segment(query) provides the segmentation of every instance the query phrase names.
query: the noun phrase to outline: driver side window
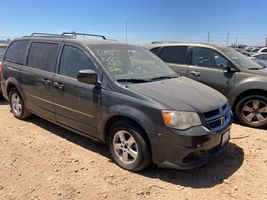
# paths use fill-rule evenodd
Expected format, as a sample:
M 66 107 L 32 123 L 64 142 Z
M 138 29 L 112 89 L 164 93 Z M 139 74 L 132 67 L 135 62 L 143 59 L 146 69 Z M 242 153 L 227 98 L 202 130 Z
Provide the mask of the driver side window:
M 61 58 L 59 72 L 59 74 L 76 79 L 79 71 L 85 69 L 90 69 L 95 70 L 95 65 L 83 51 L 75 47 L 67 45 L 65 45 L 63 51 Z
M 211 49 L 202 47 L 194 47 L 192 53 L 192 65 L 204 67 L 215 68 L 222 68 L 229 65 L 228 60 L 223 57 L 222 55 L 215 51 Z

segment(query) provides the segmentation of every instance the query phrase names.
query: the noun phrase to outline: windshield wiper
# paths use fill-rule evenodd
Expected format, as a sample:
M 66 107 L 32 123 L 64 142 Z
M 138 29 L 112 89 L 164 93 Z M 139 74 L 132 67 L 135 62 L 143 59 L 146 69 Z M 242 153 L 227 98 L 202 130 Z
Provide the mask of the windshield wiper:
M 247 68 L 250 70 L 259 70 L 264 68 Z
M 142 83 L 149 82 L 149 80 L 143 79 L 117 79 L 117 82 L 125 82 L 138 83 Z
M 159 76 L 161 77 L 156 77 L 149 80 L 150 81 L 152 81 L 164 79 L 170 79 L 179 77 L 177 76 Z

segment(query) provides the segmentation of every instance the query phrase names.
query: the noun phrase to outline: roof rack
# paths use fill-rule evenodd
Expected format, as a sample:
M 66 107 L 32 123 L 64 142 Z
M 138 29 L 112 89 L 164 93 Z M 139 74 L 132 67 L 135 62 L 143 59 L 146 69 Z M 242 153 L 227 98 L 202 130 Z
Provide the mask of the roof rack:
M 155 44 L 168 43 L 179 43 L 179 41 L 152 41 L 151 44 Z
M 57 34 L 45 33 L 33 33 L 29 36 L 32 37 L 64 37 L 60 34 Z
M 26 37 L 45 37 L 62 38 L 76 38 L 78 36 L 86 36 L 99 37 L 103 39 L 104 40 L 106 40 L 106 37 L 102 35 L 92 34 L 83 33 L 69 32 L 64 32 L 61 34 L 45 33 L 33 33 L 29 36 L 23 36 Z
M 67 35 L 72 36 L 76 38 L 78 36 L 89 36 L 96 37 L 100 37 L 104 40 L 106 40 L 106 37 L 102 35 L 92 34 L 83 33 L 71 32 L 64 32 L 60 35 L 64 37 L 65 36 L 69 36 Z

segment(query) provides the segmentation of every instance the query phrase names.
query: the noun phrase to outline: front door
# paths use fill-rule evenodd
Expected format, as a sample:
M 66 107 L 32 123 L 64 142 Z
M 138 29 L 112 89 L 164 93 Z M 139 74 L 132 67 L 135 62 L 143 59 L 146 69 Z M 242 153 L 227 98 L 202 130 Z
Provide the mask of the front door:
M 96 70 L 95 65 L 85 52 L 79 48 L 71 45 L 66 44 L 63 49 L 59 66 L 58 74 L 56 74 L 54 78 L 53 89 L 53 93 L 56 115 L 56 120 L 60 123 L 71 128 L 92 136 L 97 138 L 97 128 L 99 107 L 100 97 L 100 88 L 93 85 L 82 83 L 77 80 L 77 75 L 79 70 L 85 69 L 89 69 Z
M 203 47 L 192 47 L 191 56 L 191 62 L 188 69 L 188 77 L 207 85 L 217 90 L 223 94 L 227 97 L 231 96 L 231 91 L 234 86 L 235 78 L 235 72 L 228 72 L 223 70 L 225 66 L 233 67 L 230 61 L 218 52 L 212 49 L 207 48 Z

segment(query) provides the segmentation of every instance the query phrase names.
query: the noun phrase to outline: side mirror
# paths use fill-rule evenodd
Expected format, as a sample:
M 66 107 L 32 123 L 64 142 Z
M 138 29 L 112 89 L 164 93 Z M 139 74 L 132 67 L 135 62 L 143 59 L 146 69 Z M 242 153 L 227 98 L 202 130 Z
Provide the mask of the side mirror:
M 223 71 L 225 72 L 232 73 L 230 72 L 234 73 L 232 72 L 237 72 L 237 70 L 228 66 L 224 66 L 226 67 L 223 67 Z
M 77 76 L 77 80 L 83 83 L 90 84 L 96 84 L 97 82 L 97 75 L 95 71 L 93 70 L 87 69 L 85 70 L 81 70 L 79 71 Z

